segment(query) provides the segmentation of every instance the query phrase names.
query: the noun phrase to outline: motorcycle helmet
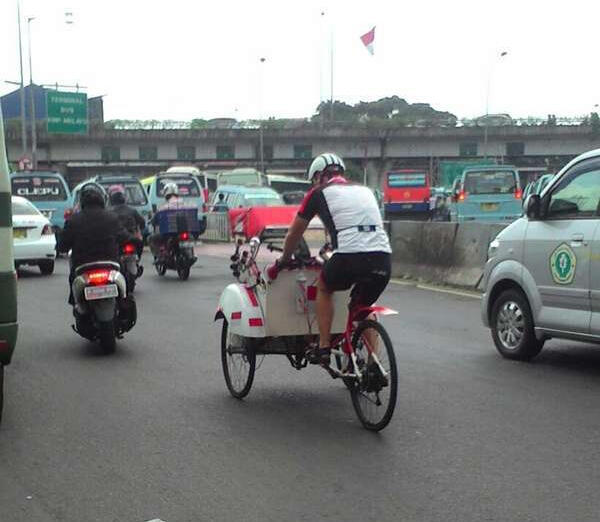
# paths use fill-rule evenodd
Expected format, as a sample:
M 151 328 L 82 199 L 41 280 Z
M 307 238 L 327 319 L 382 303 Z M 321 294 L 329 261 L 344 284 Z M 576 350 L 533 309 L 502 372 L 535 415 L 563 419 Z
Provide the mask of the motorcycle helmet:
M 104 208 L 106 203 L 105 198 L 105 193 L 100 187 L 95 184 L 87 184 L 81 189 L 80 196 L 80 207 L 83 209 L 90 207 L 97 207 Z
M 177 184 L 173 182 L 169 182 L 167 183 L 166 183 L 163 189 L 163 197 L 168 200 L 170 196 L 178 196 L 179 191 L 178 188 Z
M 312 182 L 316 174 L 320 174 L 325 171 L 336 171 L 342 173 L 345 171 L 345 165 L 342 159 L 334 153 L 323 153 L 313 159 L 313 160 L 308 170 L 308 180 Z
M 126 200 L 125 193 L 125 188 L 121 185 L 113 185 L 109 187 L 108 192 L 110 200 L 111 205 L 125 204 Z

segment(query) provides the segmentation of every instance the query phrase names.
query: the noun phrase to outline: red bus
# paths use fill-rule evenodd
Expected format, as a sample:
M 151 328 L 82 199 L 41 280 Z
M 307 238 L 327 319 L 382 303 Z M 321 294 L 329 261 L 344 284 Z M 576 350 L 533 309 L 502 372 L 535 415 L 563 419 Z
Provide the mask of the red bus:
M 386 219 L 396 216 L 401 217 L 429 218 L 431 212 L 430 208 L 431 186 L 431 176 L 426 170 L 410 169 L 399 169 L 386 172 L 383 181 L 383 197 L 384 211 Z

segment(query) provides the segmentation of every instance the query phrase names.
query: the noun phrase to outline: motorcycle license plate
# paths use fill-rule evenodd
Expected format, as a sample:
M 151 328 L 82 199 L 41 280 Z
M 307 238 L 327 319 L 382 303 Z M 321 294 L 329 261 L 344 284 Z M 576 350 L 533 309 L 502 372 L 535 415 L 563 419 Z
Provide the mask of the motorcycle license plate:
M 179 243 L 180 248 L 193 248 L 194 246 L 194 242 L 186 241 Z
M 86 300 L 88 301 L 111 298 L 114 298 L 118 296 L 118 290 L 117 285 L 113 284 L 108 285 L 96 286 L 89 286 L 84 289 L 84 295 Z

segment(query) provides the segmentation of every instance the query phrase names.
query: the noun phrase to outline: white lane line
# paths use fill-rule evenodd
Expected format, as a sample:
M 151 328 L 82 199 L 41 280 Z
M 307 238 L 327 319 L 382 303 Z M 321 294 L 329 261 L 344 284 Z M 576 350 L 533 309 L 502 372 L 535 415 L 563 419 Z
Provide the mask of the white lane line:
M 163 520 L 159 519 L 154 519 L 147 521 L 148 522 L 164 522 Z
M 433 285 L 421 284 L 414 282 L 404 281 L 396 279 L 391 279 L 390 281 L 395 284 L 402 286 L 412 286 L 422 290 L 448 294 L 462 297 L 466 297 L 474 299 L 481 300 L 482 298 L 481 294 L 475 292 L 471 292 L 452 289 L 434 286 Z

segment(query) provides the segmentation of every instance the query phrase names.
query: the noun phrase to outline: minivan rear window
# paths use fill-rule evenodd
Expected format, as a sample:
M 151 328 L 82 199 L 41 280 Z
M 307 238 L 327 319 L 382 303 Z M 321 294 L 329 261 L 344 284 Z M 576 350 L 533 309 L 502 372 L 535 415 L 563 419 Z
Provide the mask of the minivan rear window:
M 37 176 L 16 176 L 11 179 L 12 191 L 13 195 L 24 197 L 32 201 L 63 201 L 67 199 L 67 194 L 61 179 L 57 177 Z
M 473 195 L 494 194 L 509 194 L 514 193 L 517 189 L 517 180 L 515 172 L 503 170 L 505 171 L 470 171 L 465 174 L 463 189 L 466 193 Z
M 184 177 L 170 178 L 166 177 L 157 179 L 156 188 L 157 192 L 156 196 L 162 197 L 164 187 L 167 183 L 172 182 L 177 184 L 180 197 L 200 197 L 200 191 L 198 181 L 193 177 Z
M 145 191 L 140 183 L 136 181 L 125 181 L 121 182 L 100 182 L 107 192 L 109 188 L 114 185 L 122 185 L 125 191 L 126 204 L 134 206 L 143 206 L 147 204 L 147 199 Z

